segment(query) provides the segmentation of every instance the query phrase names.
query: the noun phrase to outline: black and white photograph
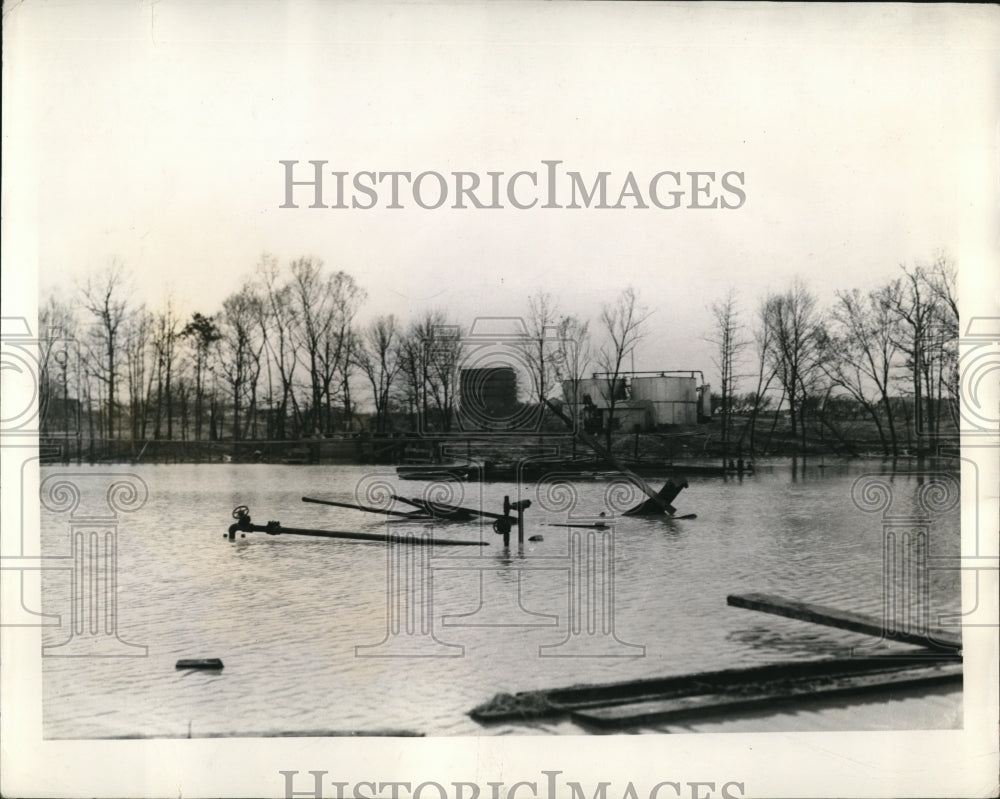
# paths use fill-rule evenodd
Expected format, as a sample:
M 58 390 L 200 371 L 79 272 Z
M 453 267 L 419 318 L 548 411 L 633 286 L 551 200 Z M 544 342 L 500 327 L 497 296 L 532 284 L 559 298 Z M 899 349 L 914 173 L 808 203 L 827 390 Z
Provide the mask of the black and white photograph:
M 757 797 L 995 796 L 1000 784 L 997 608 L 1000 422 L 1000 289 L 998 264 L 1000 17 L 994 7 L 943 5 L 570 2 L 28 1 L 3 5 L 2 572 L 2 792 L 4 796 L 336 797 L 340 799 L 742 799 Z

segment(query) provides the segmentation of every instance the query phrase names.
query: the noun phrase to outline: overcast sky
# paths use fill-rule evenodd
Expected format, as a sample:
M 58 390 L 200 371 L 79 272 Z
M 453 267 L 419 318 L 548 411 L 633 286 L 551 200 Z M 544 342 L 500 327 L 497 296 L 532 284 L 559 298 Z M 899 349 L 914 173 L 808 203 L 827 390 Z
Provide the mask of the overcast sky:
M 370 295 L 362 318 L 393 312 L 406 321 L 425 309 L 442 308 L 460 320 L 525 313 L 527 295 L 545 290 L 557 297 L 562 311 L 596 319 L 601 305 L 630 283 L 653 312 L 635 367 L 711 369 L 709 305 L 733 286 L 748 317 L 760 296 L 801 276 L 826 303 L 837 288 L 866 287 L 894 275 L 900 263 L 928 260 L 944 249 L 996 299 L 990 219 L 995 212 L 997 81 L 989 34 L 972 9 L 920 8 L 671 7 L 652 4 L 326 5 L 307 3 L 26 3 L 5 13 L 4 238 L 13 232 L 17 244 L 4 255 L 5 282 L 37 274 L 42 290 L 67 287 L 117 257 L 136 275 L 136 297 L 156 308 L 170 292 L 183 312 L 215 312 L 266 250 L 285 262 L 307 254 L 352 274 Z M 741 172 L 746 199 L 738 209 L 384 209 L 310 209 L 303 189 L 299 209 L 284 208 L 283 160 L 326 160 L 330 171 L 541 171 L 546 158 L 589 178 L 607 170 L 613 198 L 630 170 L 644 190 L 658 171 Z

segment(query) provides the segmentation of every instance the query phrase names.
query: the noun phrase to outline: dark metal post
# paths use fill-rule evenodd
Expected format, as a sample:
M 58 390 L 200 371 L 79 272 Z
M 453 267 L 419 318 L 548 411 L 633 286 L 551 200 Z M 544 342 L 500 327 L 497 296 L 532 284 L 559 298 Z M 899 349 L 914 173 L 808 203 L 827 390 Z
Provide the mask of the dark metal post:
M 509 495 L 505 495 L 503 505 L 503 514 L 507 523 L 504 528 L 503 537 L 504 546 L 509 548 L 510 532 L 509 516 L 511 507 L 509 497 Z

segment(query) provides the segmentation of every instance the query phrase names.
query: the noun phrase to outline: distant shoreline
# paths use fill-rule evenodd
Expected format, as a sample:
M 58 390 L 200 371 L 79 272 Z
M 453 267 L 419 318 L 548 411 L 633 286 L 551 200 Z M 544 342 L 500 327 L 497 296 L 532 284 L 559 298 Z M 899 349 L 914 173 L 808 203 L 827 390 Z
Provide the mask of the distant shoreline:
M 518 471 L 524 477 L 533 478 L 548 472 L 597 476 L 603 473 L 620 472 L 614 466 L 595 457 L 547 457 L 530 454 L 497 461 L 457 458 L 435 462 L 414 463 L 396 459 L 375 461 L 356 458 L 311 458 L 293 453 L 287 457 L 257 457 L 259 447 L 246 454 L 241 450 L 255 442 L 241 442 L 234 448 L 231 442 L 216 442 L 212 452 L 192 457 L 163 452 L 138 458 L 128 456 L 97 458 L 62 457 L 58 451 L 41 452 L 41 464 L 48 467 L 73 465 L 230 465 L 291 466 L 378 466 L 399 469 L 401 479 L 421 479 L 421 472 L 425 472 L 428 479 L 450 475 L 458 479 L 495 481 L 516 479 Z M 805 465 L 821 460 L 837 463 L 869 461 L 891 464 L 894 470 L 934 462 L 936 468 L 953 463 L 957 469 L 958 447 L 954 451 L 941 448 L 935 452 L 901 454 L 894 457 L 873 451 L 850 455 L 834 451 L 811 450 L 807 452 L 773 452 L 753 458 L 730 458 L 700 454 L 678 455 L 670 459 L 654 458 L 622 459 L 623 465 L 640 476 L 670 475 L 693 476 L 751 475 L 756 472 L 795 462 Z

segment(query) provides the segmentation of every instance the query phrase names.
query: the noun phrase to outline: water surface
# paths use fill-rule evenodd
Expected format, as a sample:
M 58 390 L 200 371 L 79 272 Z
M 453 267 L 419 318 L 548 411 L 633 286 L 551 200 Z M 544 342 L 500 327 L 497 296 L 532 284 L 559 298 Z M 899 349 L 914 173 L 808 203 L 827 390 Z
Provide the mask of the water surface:
M 134 472 L 148 485 L 150 498 L 141 511 L 122 517 L 119 536 L 118 631 L 123 640 L 149 647 L 146 658 L 44 658 L 44 727 L 47 737 L 253 733 L 305 730 L 370 731 L 393 729 L 436 735 L 581 732 L 567 720 L 483 727 L 466 715 L 471 708 L 502 692 L 687 673 L 796 659 L 846 656 L 852 646 L 878 644 L 872 638 L 726 606 L 726 594 L 759 591 L 880 616 L 884 600 L 883 515 L 860 510 L 851 499 L 858 475 L 885 471 L 879 462 L 824 463 L 764 465 L 746 478 L 693 478 L 675 502 L 679 514 L 697 513 L 694 520 L 614 518 L 614 511 L 640 499 L 621 485 L 596 479 L 517 490 L 516 484 L 459 484 L 435 488 L 460 503 L 499 511 L 504 494 L 531 498 L 526 533 L 545 538 L 505 552 L 493 530 L 475 525 L 394 523 L 361 512 L 304 504 L 301 495 L 349 501 L 378 499 L 380 482 L 406 496 L 420 496 L 429 484 L 397 480 L 391 469 L 354 466 L 164 465 L 69 468 L 74 472 Z M 798 710 L 656 728 L 662 731 L 844 729 L 952 727 L 960 723 L 960 691 L 887 695 L 861 704 L 829 702 Z M 420 533 L 491 541 L 485 549 L 436 548 L 390 569 L 385 545 L 253 533 L 231 542 L 224 536 L 233 507 L 245 503 L 258 523 L 275 518 L 287 527 Z M 603 581 L 574 572 L 570 538 L 597 556 L 608 537 L 551 525 L 591 521 L 603 511 L 614 521 L 613 603 L 599 599 Z M 931 571 L 927 603 L 933 617 L 959 608 L 958 571 Z M 959 553 L 958 508 L 930 517 L 930 557 Z M 43 610 L 70 618 L 70 572 L 43 574 Z M 70 547 L 67 516 L 42 511 L 43 554 L 67 555 Z M 925 478 L 900 472 L 891 478 L 894 513 L 913 514 Z M 427 577 L 422 595 L 393 594 L 388 585 L 408 568 Z M 222 672 L 177 671 L 177 659 L 217 656 L 225 662 Z M 402 631 L 413 625 L 411 635 L 389 636 L 393 596 L 401 602 Z M 58 644 L 68 633 L 65 627 L 45 629 L 45 644 Z M 572 635 L 574 608 L 583 608 L 580 634 Z M 61 470 L 46 466 L 42 478 Z

